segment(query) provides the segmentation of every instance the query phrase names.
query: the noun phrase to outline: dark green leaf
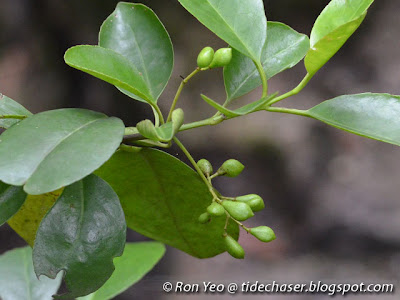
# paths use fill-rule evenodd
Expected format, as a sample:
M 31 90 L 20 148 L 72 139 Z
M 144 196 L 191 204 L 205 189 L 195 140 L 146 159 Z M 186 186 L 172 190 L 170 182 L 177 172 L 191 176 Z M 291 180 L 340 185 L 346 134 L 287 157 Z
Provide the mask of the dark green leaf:
M 24 203 L 17 213 L 8 221 L 8 223 L 12 229 L 28 243 L 33 248 L 37 230 L 41 221 L 46 214 L 54 204 L 64 189 L 59 189 L 59 190 L 44 194 L 40 195 L 28 195 Z
M 309 74 L 313 75 L 337 52 L 360 25 L 365 17 L 367 10 L 373 2 L 373 0 L 350 0 L 346 1 L 340 0 L 332 0 L 325 8 L 317 19 L 312 30 L 310 40 L 311 44 L 311 48 L 307 54 L 305 60 L 305 65 Z
M 393 144 L 400 146 L 400 96 L 395 96 L 387 94 L 380 94 L 364 93 L 366 94 L 348 95 L 341 96 L 331 100 L 325 101 L 318 105 L 312 108 L 308 111 L 311 116 L 332 126 L 366 137 Z
M 3 96 L 0 92 L 0 128 L 6 128 L 6 129 L 19 122 L 20 120 L 21 119 L 11 118 L 4 118 L 7 116 L 29 116 L 33 114 L 28 111 L 28 110 L 18 103 L 4 95 Z
M 80 300 L 106 300 L 111 299 L 124 291 L 139 280 L 152 269 L 165 253 L 165 247 L 163 244 L 156 242 L 141 242 L 137 243 L 127 243 L 125 247 L 123 255 L 114 259 L 115 271 L 107 282 L 97 291 L 85 297 L 77 298 Z
M 24 203 L 27 196 L 27 194 L 23 191 L 22 187 L 11 186 L 0 182 L 0 226 L 9 220 L 21 207 Z
M 299 33 L 288 26 L 284 24 L 276 22 L 268 22 L 267 35 L 268 37 L 263 49 L 261 56 L 261 61 L 268 79 L 283 71 L 296 65 L 305 55 L 309 49 L 309 40 L 307 36 Z M 253 90 L 262 84 L 260 77 L 255 65 L 252 60 L 235 50 L 233 50 L 233 56 L 231 62 L 224 69 L 224 78 L 227 95 L 227 103 Z
M 66 271 L 65 279 L 69 292 L 56 297 L 62 299 L 69 299 L 86 295 L 95 291 L 105 283 L 114 271 L 113 258 L 122 255 L 126 237 L 126 225 L 124 215 L 118 197 L 109 185 L 95 175 L 89 175 L 88 177 L 65 188 L 63 193 L 41 223 L 38 230 L 33 251 L 33 262 L 36 276 L 45 275 L 53 279 L 62 270 Z
M 175 158 L 163 152 L 152 149 L 143 149 L 137 153 L 132 153 L 117 151 L 111 159 L 99 169 L 96 173 L 110 184 L 119 196 L 126 218 L 128 227 L 144 235 L 177 248 L 199 258 L 205 258 L 214 256 L 225 251 L 223 232 L 225 218 L 217 218 L 206 224 L 199 224 L 197 220 L 200 214 L 206 211 L 207 206 L 211 204 L 212 197 L 207 187 L 193 170 Z M 229 231 L 233 237 L 238 238 L 238 227 L 234 224 L 230 224 Z
M 36 195 L 46 193 L 63 187 L 83 178 L 95 170 L 108 160 L 118 147 L 123 138 L 124 130 L 124 123 L 118 118 L 109 118 L 103 114 L 83 109 L 60 109 L 40 113 L 23 120 L 7 130 L 0 136 L 0 180 L 10 185 L 25 185 L 24 190 L 29 194 Z
M 33 270 L 32 257 L 32 251 L 30 247 L 21 248 L 12 250 L 0 256 L 0 299 L 7 300 L 23 300 L 27 299 L 32 300 L 51 300 L 54 293 L 56 293 L 61 283 L 62 277 L 61 273 L 53 280 L 43 277 L 38 280 Z
M 101 28 L 99 36 L 99 46 L 111 49 L 120 54 L 130 61 L 142 75 L 152 99 L 156 102 L 164 89 L 171 75 L 173 67 L 173 50 L 171 41 L 167 32 L 162 24 L 152 10 L 141 4 L 137 4 L 120 2 L 113 13 L 106 19 Z M 136 95 L 135 99 L 143 101 L 141 97 Z M 131 96 L 132 94 L 126 91 L 121 90 Z
M 156 101 L 150 93 L 142 73 L 126 58 L 120 54 L 112 50 L 97 46 L 84 45 L 73 47 L 67 50 L 64 57 L 66 63 L 72 67 L 87 73 L 98 78 L 114 85 L 119 88 L 126 90 L 140 97 L 150 103 L 155 103 Z
M 276 93 L 267 97 L 259 99 L 260 100 L 255 101 L 235 110 L 230 110 L 204 95 L 201 95 L 204 101 L 205 101 L 227 117 L 235 117 L 248 114 L 252 112 L 256 111 L 272 99 L 278 94 Z
M 241 0 L 199 0 L 195 1 L 191 0 L 179 0 L 182 6 L 186 9 L 203 24 L 231 46 L 245 55 L 256 61 L 260 61 L 261 53 L 267 34 L 266 35 L 267 21 L 265 16 L 263 0 L 248 0 L 244 2 Z

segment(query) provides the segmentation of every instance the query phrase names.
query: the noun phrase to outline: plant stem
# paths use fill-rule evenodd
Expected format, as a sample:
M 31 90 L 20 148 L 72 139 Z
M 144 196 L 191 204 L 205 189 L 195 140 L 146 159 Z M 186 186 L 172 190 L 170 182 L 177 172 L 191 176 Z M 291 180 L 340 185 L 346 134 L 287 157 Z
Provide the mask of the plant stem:
M 158 141 L 154 141 L 146 139 L 144 140 L 137 140 L 133 142 L 134 144 L 134 146 L 147 147 L 153 147 L 168 148 L 171 146 L 168 144 L 163 143 Z M 131 144 L 130 146 L 132 146 Z
M 155 127 L 158 127 L 160 124 L 160 118 L 158 113 L 154 107 L 152 105 L 151 108 L 152 108 L 155 119 Z
M 0 115 L 0 119 L 19 119 L 21 120 L 27 118 L 27 116 L 23 115 Z
M 268 85 L 267 78 L 265 72 L 261 63 L 256 61 L 253 61 L 256 66 L 256 67 L 258 71 L 262 82 L 263 90 L 261 99 L 262 98 L 267 97 L 268 93 Z
M 196 68 L 192 73 L 182 80 L 178 89 L 175 96 L 173 101 L 168 115 L 167 121 L 168 123 L 171 119 L 173 110 L 175 109 L 177 102 L 184 87 L 187 82 L 195 75 L 202 70 L 200 68 Z
M 271 100 L 270 102 L 266 103 L 265 108 L 269 106 L 282 100 L 297 94 L 303 89 L 312 78 L 314 76 L 307 73 L 305 77 L 303 79 L 298 85 L 297 87 L 296 87 L 292 90 L 286 93 Z
M 180 129 L 180 131 L 183 131 L 199 127 L 206 126 L 210 125 L 210 126 L 219 124 L 225 120 L 229 119 L 229 118 L 223 115 L 217 115 L 210 118 L 203 120 L 190 123 L 182 125 Z
M 163 115 L 158 105 L 156 104 L 151 104 L 152 107 L 156 112 L 155 116 L 157 121 L 157 116 L 158 114 L 159 123 L 160 121 L 161 125 L 165 123 Z
M 268 107 L 264 109 L 272 112 L 284 113 L 298 115 L 312 118 L 312 117 L 308 112 L 307 110 L 302 110 L 285 108 L 281 107 Z
M 174 137 L 173 140 L 182 151 L 189 160 L 195 169 L 207 186 L 210 192 L 213 197 L 213 199 L 219 199 L 215 192 L 213 187 L 207 179 L 197 164 L 194 159 L 189 152 L 185 147 L 179 140 L 177 137 Z

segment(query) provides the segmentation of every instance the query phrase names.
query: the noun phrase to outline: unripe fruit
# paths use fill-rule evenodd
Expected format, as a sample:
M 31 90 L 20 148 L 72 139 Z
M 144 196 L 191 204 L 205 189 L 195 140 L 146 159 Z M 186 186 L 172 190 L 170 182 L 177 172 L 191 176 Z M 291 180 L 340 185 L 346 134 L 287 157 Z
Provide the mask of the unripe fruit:
M 221 216 L 225 214 L 225 210 L 222 205 L 219 204 L 215 202 L 212 203 L 212 204 L 207 207 L 207 211 L 210 215 L 215 216 Z
M 245 253 L 243 249 L 239 243 L 233 238 L 229 235 L 226 235 L 224 239 L 227 252 L 233 257 L 238 259 L 242 259 L 245 257 Z
M 245 203 L 241 202 L 237 202 L 225 200 L 222 203 L 222 205 L 231 216 L 235 219 L 239 221 L 244 221 L 248 219 L 253 216 L 254 216 L 254 214 L 249 205 Z
M 214 56 L 214 50 L 210 47 L 204 47 L 200 52 L 197 58 L 197 64 L 199 68 L 204 68 L 208 67 L 213 60 Z
M 257 226 L 259 227 L 252 228 L 250 229 L 250 233 L 258 239 L 263 242 L 269 242 L 275 240 L 276 237 L 275 234 L 272 229 L 266 226 Z
M 232 58 L 232 49 L 230 48 L 219 48 L 215 53 L 212 61 L 209 66 L 210 68 L 223 67 L 224 67 L 229 64 Z
M 265 205 L 263 200 L 259 195 L 253 194 L 247 194 L 249 195 L 245 195 L 237 197 L 236 198 L 237 201 L 243 202 L 249 205 L 253 212 L 257 212 L 260 211 L 265 208 Z
M 243 170 L 245 166 L 238 161 L 234 159 L 230 159 L 226 161 L 225 161 L 219 169 L 218 172 L 219 174 L 224 175 L 230 177 L 235 177 L 239 175 Z
M 208 175 L 212 174 L 213 170 L 213 168 L 211 164 L 208 160 L 204 159 L 200 159 L 197 163 L 197 164 L 203 173 L 203 174 Z
M 198 219 L 199 223 L 204 224 L 210 221 L 211 217 L 210 219 L 210 216 L 208 212 L 204 212 L 206 213 L 201 214 Z

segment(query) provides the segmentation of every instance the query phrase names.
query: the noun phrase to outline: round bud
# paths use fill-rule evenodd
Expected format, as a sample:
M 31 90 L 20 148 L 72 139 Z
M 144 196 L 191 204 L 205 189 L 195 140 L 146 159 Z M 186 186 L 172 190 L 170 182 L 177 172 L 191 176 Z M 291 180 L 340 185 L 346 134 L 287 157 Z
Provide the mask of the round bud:
M 209 213 L 208 212 L 204 212 L 206 213 L 201 214 L 198 219 L 199 223 L 204 224 L 209 222 L 211 218 L 210 217 Z
M 239 175 L 243 170 L 245 166 L 238 161 L 234 159 L 230 159 L 226 161 L 225 161 L 219 169 L 218 172 L 219 173 L 222 175 L 224 175 L 230 177 L 235 177 Z
M 233 238 L 229 235 L 228 235 L 224 237 L 225 244 L 227 252 L 233 257 L 239 259 L 243 259 L 245 255 L 245 253 L 243 249 L 239 243 Z
M 210 68 L 223 67 L 224 67 L 229 64 L 232 58 L 232 49 L 230 48 L 219 48 L 215 53 L 212 61 L 209 66 Z
M 200 52 L 197 58 L 197 64 L 199 68 L 204 68 L 208 67 L 213 60 L 214 55 L 214 51 L 213 48 L 209 47 L 204 47 Z
M 207 175 L 211 175 L 213 171 L 213 168 L 211 164 L 208 160 L 204 159 L 200 159 L 197 163 L 197 164 L 203 173 L 203 174 Z
M 219 216 L 221 216 L 225 214 L 225 210 L 222 205 L 219 204 L 215 202 L 212 203 L 212 204 L 207 207 L 207 211 L 210 215 L 218 217 Z
M 243 202 L 249 205 L 253 212 L 256 212 L 260 211 L 265 208 L 265 205 L 263 200 L 259 195 L 253 194 L 247 194 L 249 195 L 245 195 L 234 198 L 238 201 Z
M 244 221 L 255 215 L 248 204 L 242 202 L 238 202 L 234 201 L 224 200 L 222 203 L 222 205 L 231 216 L 235 219 L 239 221 Z
M 270 228 L 266 226 L 257 226 L 259 227 L 252 228 L 250 229 L 250 233 L 258 239 L 263 242 L 270 242 L 274 240 L 275 240 L 276 237 L 274 231 Z

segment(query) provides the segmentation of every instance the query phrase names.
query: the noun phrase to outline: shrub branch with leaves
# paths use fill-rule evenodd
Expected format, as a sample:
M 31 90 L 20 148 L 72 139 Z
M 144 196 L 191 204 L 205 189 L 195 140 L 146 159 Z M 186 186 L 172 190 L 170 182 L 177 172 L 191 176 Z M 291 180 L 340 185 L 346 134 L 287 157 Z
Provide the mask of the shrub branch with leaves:
M 126 127 L 120 119 L 85 109 L 60 109 L 33 114 L 10 98 L 0 96 L 0 126 L 6 129 L 0 137 L 0 224 L 8 223 L 34 249 L 14 250 L 0 257 L 0 297 L 12 299 L 12 289 L 4 283 L 24 274 L 7 277 L 3 271 L 7 266 L 19 264 L 18 258 L 32 256 L 34 272 L 57 280 L 36 282 L 34 277 L 25 280 L 26 285 L 47 287 L 38 299 L 45 299 L 57 290 L 61 277 L 56 275 L 62 271 L 69 293 L 53 296 L 58 299 L 110 299 L 138 280 L 155 265 L 164 253 L 163 242 L 198 258 L 212 257 L 226 251 L 236 258 L 244 258 L 245 252 L 238 242 L 240 228 L 265 243 L 276 239 L 272 229 L 264 225 L 249 229 L 242 223 L 265 207 L 263 199 L 254 194 L 225 197 L 211 183 L 218 176 L 237 177 L 244 167 L 238 160 L 228 159 L 214 173 L 213 166 L 205 159 L 195 160 L 177 136 L 179 132 L 205 126 L 212 126 L 228 120 L 260 111 L 293 114 L 316 119 L 343 130 L 400 146 L 400 97 L 391 95 L 370 93 L 340 96 L 323 102 L 306 111 L 273 105 L 300 92 L 318 71 L 342 46 L 361 24 L 373 0 L 332 0 L 320 14 L 313 27 L 310 38 L 281 23 L 267 21 L 262 0 L 202 0 L 178 0 L 180 4 L 209 29 L 227 43 L 228 47 L 215 50 L 207 46 L 198 55 L 196 69 L 181 82 L 167 114 L 161 111 L 158 100 L 170 78 L 174 62 L 174 52 L 168 33 L 154 12 L 145 5 L 121 2 L 101 26 L 98 46 L 82 45 L 67 49 L 64 59 L 67 64 L 113 85 L 129 97 L 150 105 L 154 114 L 154 120 L 143 120 L 134 127 Z M 222 67 L 227 98 L 223 101 L 216 101 L 204 95 L 202 99 L 216 110 L 214 116 L 198 121 L 184 123 L 184 111 L 178 107 L 181 93 L 187 83 L 200 72 L 207 72 Z M 285 94 L 271 93 L 268 88 L 268 80 L 277 74 L 298 64 L 304 58 L 306 75 L 295 88 Z M 230 109 L 231 102 L 262 85 L 262 97 L 237 109 Z M 158 241 L 125 245 L 127 227 Z M 170 155 L 154 148 L 168 148 L 175 143 L 190 161 L 194 170 Z

